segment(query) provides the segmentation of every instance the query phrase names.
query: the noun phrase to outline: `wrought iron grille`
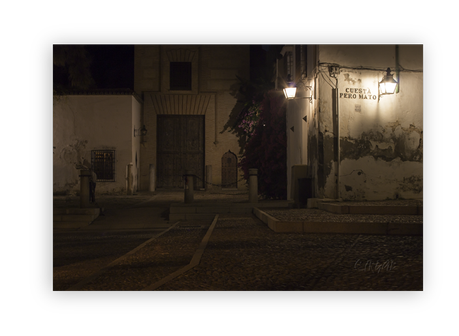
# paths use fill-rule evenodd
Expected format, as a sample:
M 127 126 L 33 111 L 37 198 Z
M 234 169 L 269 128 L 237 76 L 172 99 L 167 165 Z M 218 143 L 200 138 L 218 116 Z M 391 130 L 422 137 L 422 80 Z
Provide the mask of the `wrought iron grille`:
M 91 150 L 91 162 L 93 171 L 97 174 L 97 181 L 104 182 L 115 182 L 115 150 Z

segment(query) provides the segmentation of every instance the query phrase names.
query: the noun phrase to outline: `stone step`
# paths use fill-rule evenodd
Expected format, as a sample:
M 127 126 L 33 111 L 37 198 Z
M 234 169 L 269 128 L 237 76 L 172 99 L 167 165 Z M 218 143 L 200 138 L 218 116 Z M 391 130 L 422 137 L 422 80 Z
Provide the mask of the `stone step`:
M 54 228 L 71 229 L 76 229 L 89 226 L 92 222 L 93 221 L 59 221 L 57 222 L 53 222 L 53 226 Z
M 74 215 L 99 215 L 100 213 L 100 208 L 54 208 L 53 210 L 53 214 L 56 215 L 61 215 L 65 214 Z
M 186 220 L 202 220 L 213 219 L 216 214 L 226 214 L 230 213 L 243 214 L 250 214 L 255 207 L 263 208 L 268 207 L 283 207 L 287 208 L 289 205 L 289 201 L 267 201 L 269 202 L 247 203 L 249 202 L 237 203 L 229 203 L 217 202 L 211 203 L 207 202 L 203 203 L 196 202 L 192 203 L 177 203 L 170 206 L 169 213 L 169 221 Z
M 248 207 L 229 206 L 227 207 L 222 206 L 214 207 L 209 206 L 197 207 L 178 207 L 174 206 L 170 208 L 170 214 L 211 214 L 234 213 L 251 213 L 254 206 Z
M 58 215 L 54 214 L 53 217 L 53 222 L 72 222 L 87 221 L 91 222 L 96 219 L 99 215 L 85 215 L 73 214 L 75 215 L 69 214 L 71 215 L 67 214 Z
M 172 222 L 178 221 L 201 220 L 212 220 L 215 216 L 215 214 L 198 214 L 194 213 L 192 214 L 170 214 L 169 217 L 169 221 Z

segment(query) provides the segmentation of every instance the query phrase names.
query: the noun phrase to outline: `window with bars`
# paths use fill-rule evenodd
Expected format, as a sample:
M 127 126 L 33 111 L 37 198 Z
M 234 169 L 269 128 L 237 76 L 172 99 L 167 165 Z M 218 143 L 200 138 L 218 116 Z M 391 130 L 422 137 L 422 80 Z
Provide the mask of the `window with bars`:
M 97 174 L 97 181 L 104 182 L 115 182 L 115 150 L 91 150 L 91 162 L 93 171 Z

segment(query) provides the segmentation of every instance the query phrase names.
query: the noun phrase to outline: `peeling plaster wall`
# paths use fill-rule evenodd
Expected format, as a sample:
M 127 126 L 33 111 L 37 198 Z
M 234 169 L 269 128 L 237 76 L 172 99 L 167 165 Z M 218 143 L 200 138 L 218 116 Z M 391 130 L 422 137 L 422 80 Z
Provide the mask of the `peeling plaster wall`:
M 399 76 L 400 92 L 392 95 L 378 97 L 378 84 L 385 74 L 385 68 L 390 67 L 393 74 L 395 73 L 395 46 L 320 46 L 320 63 L 332 63 L 340 66 L 338 77 L 339 111 L 339 136 L 340 142 L 339 163 L 339 197 L 345 200 L 374 200 L 404 198 L 409 199 L 422 199 L 423 164 L 423 93 L 422 46 L 399 46 L 399 62 L 401 70 Z M 331 143 L 333 126 L 333 119 L 331 113 L 331 86 L 325 84 L 323 79 L 320 94 L 319 139 L 323 137 L 324 185 L 319 180 L 319 188 L 323 188 L 325 197 L 332 197 L 337 181 L 334 169 L 329 169 L 332 158 L 333 147 Z
M 91 160 L 91 150 L 115 150 L 115 182 L 97 182 L 96 193 L 117 193 L 126 191 L 126 166 L 135 159 L 134 150 L 139 146 L 133 142 L 133 123 L 140 119 L 140 104 L 130 95 L 71 95 L 62 97 L 54 104 L 53 119 L 53 144 L 54 148 L 53 163 L 53 193 L 74 193 L 79 191 L 79 171 L 75 166 L 86 162 L 90 164 Z

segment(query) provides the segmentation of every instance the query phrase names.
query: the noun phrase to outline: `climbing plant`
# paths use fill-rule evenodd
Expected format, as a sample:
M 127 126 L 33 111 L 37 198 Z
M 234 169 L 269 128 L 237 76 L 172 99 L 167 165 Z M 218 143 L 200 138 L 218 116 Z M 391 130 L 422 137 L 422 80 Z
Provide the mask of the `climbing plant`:
M 244 176 L 247 180 L 249 176 L 249 168 L 258 168 L 258 181 L 259 193 L 266 198 L 273 199 L 286 199 L 286 188 L 287 184 L 286 167 L 286 146 L 287 142 L 286 133 L 286 116 L 285 99 L 282 92 L 272 90 L 267 92 L 259 103 L 253 102 L 251 108 L 247 109 L 247 113 L 241 120 L 240 125 L 250 136 L 246 144 L 239 164 L 244 173 Z
M 286 171 L 286 118 L 285 99 L 281 91 L 274 90 L 275 66 L 275 60 L 279 55 L 282 46 L 274 45 L 267 48 L 264 61 L 251 62 L 252 73 L 249 80 L 237 76 L 239 83 L 234 85 L 232 94 L 236 99 L 237 103 L 232 110 L 222 132 L 229 131 L 237 136 L 241 150 L 239 166 L 244 173 L 244 178 L 248 180 L 250 168 L 258 168 L 258 193 L 266 198 L 285 199 L 287 182 Z

